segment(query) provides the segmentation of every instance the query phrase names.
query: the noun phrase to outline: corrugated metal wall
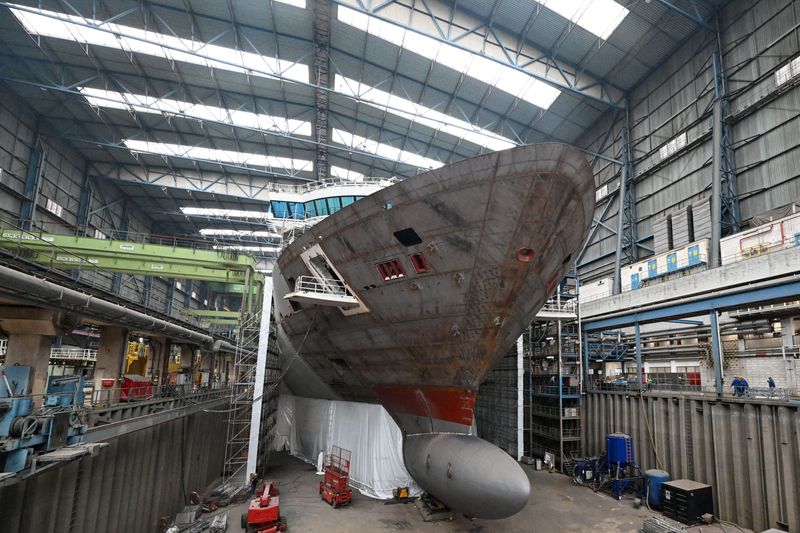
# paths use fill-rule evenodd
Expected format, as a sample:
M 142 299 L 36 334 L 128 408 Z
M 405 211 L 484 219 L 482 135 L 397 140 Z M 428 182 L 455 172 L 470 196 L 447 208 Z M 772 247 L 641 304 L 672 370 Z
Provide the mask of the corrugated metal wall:
M 800 442 L 800 406 L 736 401 L 722 401 L 651 394 L 640 396 L 626 394 L 589 392 L 583 403 L 585 426 L 584 448 L 589 456 L 605 452 L 605 437 L 608 433 L 621 432 L 632 435 L 634 442 L 635 457 L 643 469 L 660 467 L 668 471 L 673 479 L 687 478 L 713 485 L 716 513 L 720 518 L 759 531 L 784 525 L 792 532 L 800 532 Z
M 800 53 L 797 29 L 800 22 L 800 1 L 735 0 L 725 5 L 721 19 L 723 58 L 731 101 L 731 117 L 742 221 L 772 208 L 800 199 L 800 138 L 797 134 L 800 123 L 800 86 L 796 79 L 780 87 L 776 85 L 775 72 Z M 711 107 L 714 86 L 711 56 L 714 49 L 714 34 L 708 31 L 699 31 L 650 76 L 632 91 L 630 98 L 630 128 L 636 181 L 638 236 L 645 247 L 653 249 L 654 222 L 667 213 L 683 208 L 710 195 L 712 146 L 711 137 Z M 608 275 L 613 267 L 616 235 L 602 226 L 579 263 L 579 273 L 587 280 Z M 578 144 L 612 158 L 619 158 L 621 153 L 620 130 L 624 114 L 609 113 L 591 128 Z M 617 190 L 620 167 L 598 158 L 594 166 L 598 188 L 607 183 Z M 682 133 L 686 135 L 686 146 L 663 158 L 659 150 Z M 619 202 L 615 199 L 603 221 L 615 229 Z M 640 258 L 651 254 L 643 247 Z M 596 217 L 606 205 L 601 202 Z
M 209 484 L 221 476 L 224 461 L 227 419 L 225 413 L 197 413 L 113 439 L 97 456 L 83 458 L 41 473 L 9 487 L 0 487 L 0 529 L 3 533 L 96 532 L 120 531 L 150 533 L 157 530 L 160 517 L 171 517 L 183 507 L 192 491 L 203 492 Z
M 0 84 L 0 227 L 17 227 L 28 168 L 38 127 L 44 149 L 43 166 L 36 212 L 34 219 L 37 228 L 48 232 L 74 234 L 78 221 L 82 189 L 87 186 L 91 191 L 88 222 L 90 234 L 96 228 L 113 237 L 113 231 L 126 227 L 130 232 L 148 234 L 154 231 L 152 219 L 139 209 L 129 209 L 123 193 L 111 180 L 85 180 L 86 162 L 74 148 L 54 135 L 48 124 L 38 119 L 30 107 Z M 143 303 L 143 276 L 122 275 L 120 296 L 136 303 Z M 165 312 L 169 283 L 166 279 L 154 278 L 151 292 L 151 308 L 161 312 Z M 97 271 L 82 271 L 79 276 L 80 281 L 105 290 L 112 290 L 112 273 Z M 180 289 L 174 291 L 172 316 L 179 316 L 186 293 Z M 62 209 L 61 215 L 57 216 L 44 208 L 48 199 L 57 203 Z M 191 299 L 190 306 L 196 309 L 201 303 Z

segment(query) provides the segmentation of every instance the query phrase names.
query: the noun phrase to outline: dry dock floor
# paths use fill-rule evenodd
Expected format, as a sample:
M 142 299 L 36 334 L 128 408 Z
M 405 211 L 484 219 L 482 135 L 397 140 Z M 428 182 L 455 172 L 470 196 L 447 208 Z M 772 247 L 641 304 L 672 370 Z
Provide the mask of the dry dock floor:
M 457 515 L 452 521 L 425 523 L 413 503 L 388 505 L 354 492 L 351 506 L 333 509 L 319 497 L 318 490 L 320 477 L 316 475 L 312 466 L 283 453 L 272 455 L 267 479 L 275 479 L 281 491 L 280 498 L 281 513 L 287 523 L 288 533 L 349 533 L 408 532 L 461 532 L 465 533 L 516 532 L 534 533 L 607 532 L 633 533 L 639 531 L 645 519 L 655 514 L 646 508 L 635 509 L 631 500 L 618 501 L 603 493 L 595 493 L 588 488 L 575 486 L 567 476 L 535 470 L 531 467 L 523 466 L 531 479 L 532 491 L 529 503 L 523 511 L 508 519 L 494 521 L 477 519 L 473 520 Z M 225 508 L 229 518 L 228 532 L 240 532 L 239 522 L 246 505 Z M 733 525 L 690 527 L 691 533 L 712 532 L 740 532 Z

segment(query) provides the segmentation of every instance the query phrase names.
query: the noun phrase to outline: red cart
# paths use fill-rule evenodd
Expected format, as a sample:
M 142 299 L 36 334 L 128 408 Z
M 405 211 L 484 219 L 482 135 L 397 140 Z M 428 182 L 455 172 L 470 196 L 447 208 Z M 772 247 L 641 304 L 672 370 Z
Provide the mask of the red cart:
M 331 454 L 326 455 L 324 464 L 325 480 L 320 482 L 319 492 L 324 500 L 334 507 L 346 505 L 350 503 L 352 499 L 352 491 L 349 487 L 349 478 L 350 460 L 351 452 L 334 445 Z

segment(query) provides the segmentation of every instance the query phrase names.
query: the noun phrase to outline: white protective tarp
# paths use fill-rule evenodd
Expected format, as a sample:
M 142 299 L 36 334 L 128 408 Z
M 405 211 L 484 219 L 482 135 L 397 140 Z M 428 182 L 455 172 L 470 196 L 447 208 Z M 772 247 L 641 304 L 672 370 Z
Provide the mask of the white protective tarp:
M 350 484 L 364 495 L 381 499 L 390 499 L 394 488 L 408 486 L 413 496 L 422 493 L 405 469 L 402 457 L 402 437 L 400 429 L 381 405 L 305 398 L 282 393 L 279 402 L 275 441 L 276 450 L 285 451 L 311 464 L 315 464 L 320 451 L 330 453 L 334 445 L 351 451 Z

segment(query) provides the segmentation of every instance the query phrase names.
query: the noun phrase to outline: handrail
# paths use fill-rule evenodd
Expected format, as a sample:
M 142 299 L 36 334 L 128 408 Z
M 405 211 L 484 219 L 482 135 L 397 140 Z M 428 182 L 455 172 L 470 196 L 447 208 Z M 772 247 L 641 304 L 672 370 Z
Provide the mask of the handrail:
M 94 349 L 84 349 L 68 347 L 51 347 L 50 359 L 58 359 L 82 361 L 96 361 L 97 359 L 98 350 Z
M 313 276 L 299 276 L 295 283 L 295 292 L 308 292 L 320 294 L 343 296 L 351 296 L 350 292 L 345 284 L 339 280 L 328 279 L 324 278 L 321 279 Z

